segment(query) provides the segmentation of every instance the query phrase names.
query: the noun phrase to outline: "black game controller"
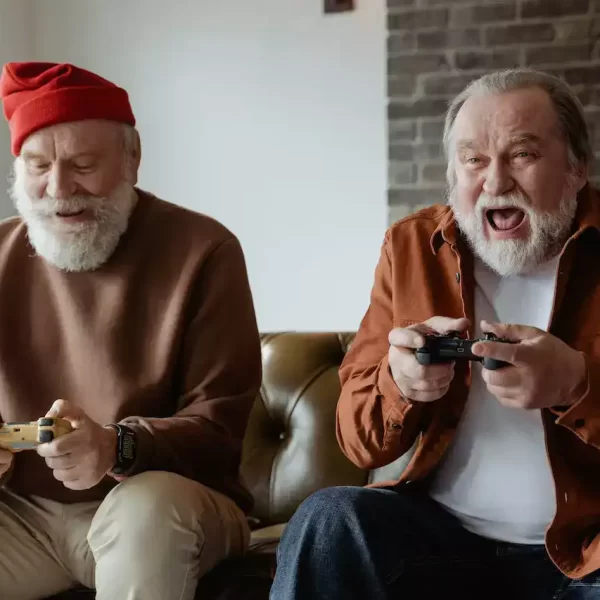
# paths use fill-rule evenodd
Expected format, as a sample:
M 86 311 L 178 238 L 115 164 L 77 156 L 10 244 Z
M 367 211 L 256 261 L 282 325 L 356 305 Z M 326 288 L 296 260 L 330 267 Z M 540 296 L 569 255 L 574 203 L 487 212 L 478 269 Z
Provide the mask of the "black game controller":
M 486 333 L 482 338 L 470 340 L 458 337 L 455 332 L 444 335 L 425 335 L 425 346 L 416 349 L 416 358 L 420 365 L 428 365 L 444 363 L 454 360 L 461 359 L 481 362 L 484 368 L 491 370 L 495 370 L 508 365 L 510 363 L 489 358 L 484 358 L 474 355 L 471 350 L 472 346 L 479 341 L 491 341 L 507 343 L 515 343 L 508 340 L 499 338 L 491 333 Z

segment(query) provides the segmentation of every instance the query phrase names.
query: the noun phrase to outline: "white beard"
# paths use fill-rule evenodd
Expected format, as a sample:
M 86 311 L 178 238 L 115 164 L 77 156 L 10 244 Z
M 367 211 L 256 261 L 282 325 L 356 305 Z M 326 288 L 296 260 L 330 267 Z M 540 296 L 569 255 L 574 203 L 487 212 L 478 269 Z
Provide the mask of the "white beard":
M 45 197 L 41 199 L 31 199 L 26 192 L 17 168 L 10 193 L 16 208 L 27 226 L 29 240 L 37 254 L 62 271 L 90 271 L 98 268 L 108 261 L 116 249 L 122 235 L 126 231 L 131 213 L 137 201 L 137 195 L 133 186 L 125 181 L 121 182 L 107 198 L 88 196 L 74 196 L 66 200 L 58 200 Z M 55 214 L 59 212 L 74 212 L 85 208 L 94 214 L 94 221 L 82 223 L 63 223 Z
M 527 273 L 558 254 L 569 233 L 577 207 L 577 196 L 571 192 L 565 194 L 557 211 L 552 213 L 541 213 L 532 208 L 525 197 L 519 193 L 512 193 L 499 197 L 491 196 L 484 193 L 480 196 L 472 212 L 466 215 L 461 213 L 457 206 L 455 192 L 451 190 L 448 197 L 448 203 L 453 209 L 458 226 L 469 242 L 475 254 L 493 270 L 501 276 L 507 276 Z M 485 212 L 488 208 L 514 207 L 523 211 L 529 223 L 530 236 L 526 239 L 489 240 L 485 234 Z

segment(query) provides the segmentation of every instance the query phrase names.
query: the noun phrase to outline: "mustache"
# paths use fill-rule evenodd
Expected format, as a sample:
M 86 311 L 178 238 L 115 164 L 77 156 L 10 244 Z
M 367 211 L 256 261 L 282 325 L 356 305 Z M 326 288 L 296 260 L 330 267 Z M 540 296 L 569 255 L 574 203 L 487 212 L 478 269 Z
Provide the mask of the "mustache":
M 47 197 L 33 200 L 29 199 L 29 210 L 40 217 L 45 217 L 49 218 L 54 216 L 58 213 L 73 212 L 77 212 L 83 210 L 90 210 L 96 213 L 100 212 L 106 200 L 105 198 L 100 198 L 92 196 L 76 196 L 66 199 L 58 199 Z
M 483 192 L 479 195 L 472 210 L 475 212 L 480 212 L 487 209 L 504 208 L 517 208 L 525 212 L 531 212 L 531 206 L 529 200 L 523 193 L 515 191 L 504 194 L 500 196 L 493 195 Z M 446 203 L 457 210 L 457 191 L 455 187 L 449 187 L 446 192 Z
M 528 213 L 531 209 L 530 204 L 525 196 L 520 193 L 516 192 L 498 196 L 493 196 L 483 192 L 479 197 L 475 206 L 477 212 L 481 212 L 488 209 L 511 208 L 516 208 L 526 213 Z

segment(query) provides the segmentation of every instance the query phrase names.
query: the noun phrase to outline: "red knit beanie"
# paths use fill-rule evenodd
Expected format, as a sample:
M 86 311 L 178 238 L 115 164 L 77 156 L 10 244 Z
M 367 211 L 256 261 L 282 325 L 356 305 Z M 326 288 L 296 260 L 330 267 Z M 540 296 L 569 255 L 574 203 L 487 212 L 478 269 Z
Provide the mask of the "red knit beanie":
M 91 119 L 103 119 L 135 125 L 135 119 L 125 90 L 91 72 L 69 64 L 62 64 L 38 62 L 6 63 L 0 78 L 0 98 L 3 103 L 4 115 L 8 121 L 11 134 L 11 148 L 13 155 L 18 156 L 24 141 L 28 136 L 37 130 L 59 123 Z

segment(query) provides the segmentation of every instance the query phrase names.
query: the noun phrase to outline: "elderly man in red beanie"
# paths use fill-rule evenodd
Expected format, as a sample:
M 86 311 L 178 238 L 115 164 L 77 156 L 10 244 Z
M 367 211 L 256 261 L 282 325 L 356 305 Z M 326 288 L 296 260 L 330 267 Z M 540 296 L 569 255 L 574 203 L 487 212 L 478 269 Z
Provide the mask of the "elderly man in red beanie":
M 259 337 L 243 253 L 237 238 L 220 223 L 157 198 L 137 188 L 140 144 L 127 92 L 93 73 L 68 64 L 12 63 L 4 66 L 0 82 L 0 96 L 10 130 L 15 161 L 11 193 L 20 216 L 0 222 L 0 419 L 4 422 L 26 422 L 49 416 L 66 419 L 73 430 L 31 450 L 16 452 L 0 449 L 0 599 L 36 600 L 80 584 L 96 589 L 98 600 L 192 600 L 198 580 L 222 559 L 244 551 L 250 537 L 245 515 L 252 502 L 238 475 L 242 440 L 261 376 Z

